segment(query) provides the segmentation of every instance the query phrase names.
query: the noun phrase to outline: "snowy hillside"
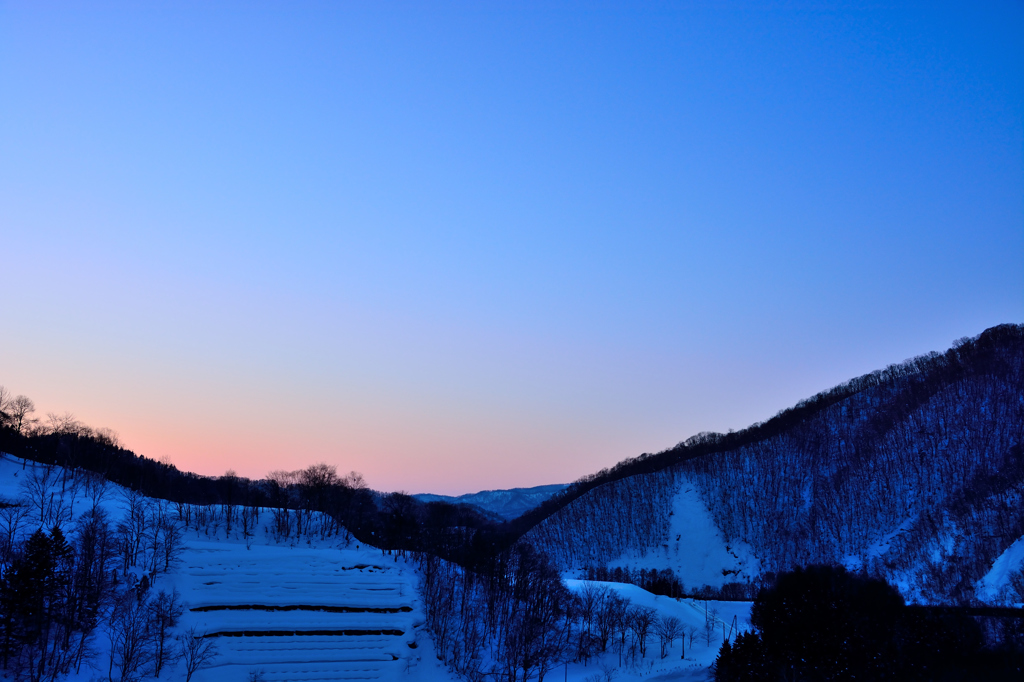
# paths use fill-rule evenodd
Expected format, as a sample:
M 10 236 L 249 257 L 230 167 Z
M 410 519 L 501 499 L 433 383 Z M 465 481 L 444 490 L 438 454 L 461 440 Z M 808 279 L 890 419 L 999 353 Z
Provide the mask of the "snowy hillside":
M 587 670 L 603 672 L 604 668 L 617 669 L 657 680 L 705 680 L 724 638 L 732 640 L 736 634 L 749 630 L 750 602 L 697 601 L 689 599 L 678 600 L 652 594 L 636 586 L 620 583 L 569 579 L 565 583 L 577 596 L 584 597 L 588 591 L 600 600 L 603 593 L 627 601 L 633 608 L 648 610 L 653 615 L 652 639 L 659 640 L 651 643 L 652 652 L 650 657 L 639 662 L 624 662 L 613 643 L 604 653 L 600 653 L 583 663 L 574 664 L 572 668 L 578 677 L 589 680 L 594 673 L 587 674 Z M 671 619 L 678 620 L 678 639 L 668 642 L 664 629 L 656 626 Z
M 628 550 L 621 556 L 607 562 L 608 567 L 641 568 L 669 568 L 684 585 L 694 586 L 709 585 L 717 588 L 726 582 L 746 579 L 760 574 L 758 562 L 749 547 L 742 541 L 727 542 L 715 524 L 692 482 L 683 478 L 671 504 L 667 542 L 640 551 Z
M 687 587 L 751 579 L 764 572 L 780 572 L 816 562 L 864 568 L 896 585 L 908 600 L 929 603 L 952 603 L 979 599 L 993 603 L 1024 602 L 1020 541 L 1024 525 L 1024 327 L 1006 325 L 965 341 L 946 353 L 917 358 L 826 392 L 765 424 L 731 435 L 703 435 L 666 453 L 625 463 L 605 476 L 585 480 L 575 496 L 553 499 L 525 537 L 549 554 L 563 569 L 630 564 L 678 570 Z M 679 497 L 687 489 L 697 496 Z
M 465 504 L 477 507 L 493 514 L 502 519 L 512 519 L 539 505 L 544 501 L 565 488 L 566 484 L 552 484 L 527 488 L 518 488 L 486 491 L 458 496 L 457 497 L 431 494 L 418 494 L 412 496 L 422 502 L 442 501 L 454 504 Z
M 67 537 L 66 571 L 54 573 L 53 581 L 67 580 L 66 590 L 39 603 L 60 623 L 60 614 L 81 601 L 79 577 L 91 573 L 96 618 L 76 626 L 60 625 L 16 648 L 0 678 L 15 680 L 42 659 L 48 678 L 85 682 L 99 679 L 132 680 L 189 678 L 198 682 L 254 681 L 371 680 L 453 681 L 457 677 L 441 660 L 450 662 L 453 643 L 446 637 L 443 657 L 428 626 L 420 575 L 425 565 L 448 565 L 457 577 L 464 571 L 438 559 L 417 558 L 364 545 L 319 513 L 276 509 L 177 504 L 141 496 L 92 474 L 0 455 L 0 577 L 23 572 L 35 537 L 52 549 L 58 536 Z M 632 585 L 568 580 L 568 593 L 554 575 L 555 587 L 581 604 L 590 603 L 593 617 L 604 600 L 618 612 L 613 641 L 600 648 L 584 636 L 594 624 L 573 606 L 567 641 L 579 643 L 562 651 L 561 676 L 570 682 L 650 678 L 705 680 L 722 641 L 748 628 L 749 604 L 705 602 L 658 597 Z M 434 623 L 465 617 L 465 606 L 434 594 Z M 506 641 L 498 636 L 477 652 L 479 666 L 500 666 Z M 679 496 L 678 509 L 685 514 L 694 501 L 691 489 Z M 205 655 L 190 661 L 180 653 L 188 647 Z M 435 585 L 448 590 L 466 582 L 461 579 Z M 5 587 L 0 598 L 17 605 Z M 485 610 L 473 607 L 467 613 L 483 616 Z M 708 567 L 722 558 L 712 553 Z
M 740 540 L 727 541 L 715 524 L 692 481 L 672 471 L 659 475 L 634 477 L 602 487 L 570 504 L 558 514 L 546 519 L 527 535 L 526 539 L 545 551 L 560 566 L 572 574 L 581 575 L 586 568 L 594 566 L 620 567 L 634 569 L 670 569 L 685 587 L 720 586 L 727 582 L 748 580 L 760 575 L 759 562 L 748 546 Z
M 662 594 L 680 595 L 678 580 L 690 594 L 742 597 L 771 575 L 814 563 L 840 565 L 885 579 L 913 603 L 1024 603 L 1024 327 L 1002 326 L 941 354 L 927 355 L 836 387 L 741 433 L 701 435 L 662 454 L 639 457 L 565 487 L 485 492 L 476 500 L 507 511 L 517 504 L 540 504 L 505 524 L 490 523 L 469 506 L 420 502 L 403 493 L 376 493 L 324 463 L 260 480 L 200 477 L 136 455 L 86 429 L 19 434 L 9 427 L 1 431 L 5 448 L 68 468 L 0 455 L 0 665 L 7 679 L 137 680 L 149 677 L 189 680 L 450 679 L 538 681 L 559 671 L 567 682 L 610 682 L 612 678 L 703 679 L 720 643 L 745 629 L 749 603 L 710 604 L 655 596 L 635 586 L 571 580 L 585 577 L 636 582 Z
M 98 507 L 114 527 L 130 527 L 134 506 L 145 508 L 148 516 L 166 514 L 183 532 L 169 571 L 153 570 L 145 551 L 125 570 L 118 557 L 109 557 L 116 583 L 111 589 L 109 609 L 115 608 L 117 590 L 129 586 L 142 604 L 162 593 L 175 594 L 183 608 L 172 634 L 184 638 L 190 630 L 213 645 L 214 657 L 191 678 L 199 682 L 250 679 L 250 673 L 266 680 L 424 679 L 445 680 L 452 678 L 431 654 L 431 640 L 424 630 L 415 572 L 405 560 L 354 542 L 348 545 L 339 537 L 295 536 L 279 543 L 260 524 L 247 539 L 240 523 L 230 531 L 223 518 L 215 522 L 216 509 L 201 523 L 199 509 L 188 509 L 192 527 L 178 513 L 186 508 L 135 496 L 113 484 L 90 478 L 88 491 L 83 481 L 64 476 L 64 470 L 4 456 L 0 459 L 0 498 L 32 513 L 15 515 L 11 505 L 0 510 L 0 525 L 16 541 L 53 521 L 62 524 L 73 541 L 81 530 L 82 520 Z M 99 626 L 87 636 L 90 652 L 67 680 L 106 679 L 110 665 L 117 680 L 124 655 L 117 628 L 100 620 Z M 182 660 L 170 660 L 161 674 L 169 679 L 185 679 L 186 673 Z M 62 501 L 42 509 L 32 499 L 44 475 L 48 483 L 44 498 Z M 146 652 L 139 669 L 152 671 L 153 653 Z M 178 645 L 173 636 L 167 639 L 167 651 L 175 651 Z M 263 512 L 263 523 L 269 522 L 270 512 Z

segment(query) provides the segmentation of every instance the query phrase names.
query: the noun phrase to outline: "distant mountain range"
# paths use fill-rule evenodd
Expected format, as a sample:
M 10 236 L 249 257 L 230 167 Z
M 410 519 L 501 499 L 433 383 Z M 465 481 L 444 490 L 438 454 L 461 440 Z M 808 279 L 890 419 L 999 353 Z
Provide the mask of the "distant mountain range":
M 491 490 L 457 496 L 450 496 L 431 494 L 420 494 L 412 496 L 423 503 L 439 501 L 455 504 L 470 505 L 486 512 L 500 520 L 513 519 L 536 507 L 550 497 L 566 488 L 568 484 L 550 484 L 527 488 L 517 488 L 501 490 Z

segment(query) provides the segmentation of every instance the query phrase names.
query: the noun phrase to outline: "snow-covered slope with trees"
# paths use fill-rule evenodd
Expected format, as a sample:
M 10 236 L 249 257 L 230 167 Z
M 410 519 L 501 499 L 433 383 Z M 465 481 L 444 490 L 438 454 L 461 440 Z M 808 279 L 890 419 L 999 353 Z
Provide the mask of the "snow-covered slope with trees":
M 751 578 L 755 565 L 763 572 L 778 572 L 817 562 L 863 568 L 892 582 L 911 600 L 924 602 L 1021 601 L 1019 563 L 1014 553 L 1002 563 L 1018 567 L 977 587 L 1024 531 L 1024 327 L 1006 324 L 959 343 L 945 354 L 933 353 L 853 381 L 814 398 L 768 422 L 731 435 L 703 434 L 665 453 L 635 460 L 596 477 L 583 494 L 572 496 L 573 487 L 547 504 L 549 511 L 525 536 L 567 569 L 595 563 L 610 565 L 623 556 L 647 557 L 661 567 L 680 566 L 680 555 L 673 550 L 677 535 L 683 555 L 708 551 L 697 543 L 686 544 L 687 537 L 704 537 L 702 509 L 683 513 L 690 518 L 675 519 L 676 497 L 684 486 L 693 486 L 726 545 L 749 548 L 749 560 L 732 579 Z
M 12 679 L 135 680 L 153 676 L 209 682 L 227 680 L 451 680 L 451 676 L 432 654 L 432 642 L 424 629 L 415 568 L 405 558 L 350 540 L 336 525 L 309 515 L 285 537 L 274 529 L 280 510 L 193 506 L 146 498 L 91 474 L 0 455 L 0 562 L 3 650 L 0 676 Z M 65 537 L 67 552 L 55 552 L 53 537 Z
M 602 486 L 575 500 L 559 513 L 544 520 L 527 535 L 528 540 L 544 549 L 559 566 L 573 574 L 584 574 L 588 568 L 599 566 L 639 569 L 670 569 L 684 587 L 721 586 L 726 582 L 751 579 L 760 573 L 758 560 L 743 540 L 727 539 L 715 524 L 694 483 L 675 468 L 658 473 L 635 476 Z
M 388 680 L 450 682 L 457 676 L 474 681 L 496 676 L 540 682 L 547 673 L 572 682 L 652 677 L 704 680 L 722 641 L 748 628 L 749 603 L 699 602 L 656 596 L 633 585 L 560 580 L 542 557 L 523 544 L 496 557 L 489 578 L 433 556 L 374 548 L 360 542 L 320 512 L 239 505 L 194 505 L 149 498 L 87 472 L 0 455 L 0 679 L 73 681 L 175 679 L 203 682 L 239 681 Z

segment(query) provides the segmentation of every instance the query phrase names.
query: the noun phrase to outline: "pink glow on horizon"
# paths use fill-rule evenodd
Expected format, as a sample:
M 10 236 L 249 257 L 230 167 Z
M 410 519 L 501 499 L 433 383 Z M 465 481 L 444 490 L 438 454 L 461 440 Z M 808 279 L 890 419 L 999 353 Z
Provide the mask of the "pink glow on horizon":
M 113 428 L 127 448 L 152 459 L 167 458 L 180 469 L 217 477 L 230 470 L 257 480 L 273 470 L 296 470 L 321 461 L 337 466 L 339 472 L 360 471 L 374 490 L 460 494 L 484 490 L 569 482 L 630 457 L 667 448 L 697 432 L 744 427 L 863 370 L 833 368 L 833 381 L 794 381 L 785 368 L 767 372 L 759 363 L 715 363 L 703 371 L 678 374 L 678 383 L 695 387 L 688 391 L 652 392 L 639 389 L 644 377 L 628 376 L 604 391 L 594 391 L 585 383 L 531 404 L 513 394 L 459 402 L 438 390 L 435 399 L 391 390 L 343 392 L 330 383 L 306 392 L 272 375 L 235 376 L 200 367 L 182 368 L 171 381 L 158 362 L 115 377 L 100 356 L 91 364 L 67 358 L 51 363 L 34 380 L 27 371 L 9 373 L 5 385 L 14 392 L 27 394 L 37 402 L 37 417 L 69 411 L 88 426 Z M 783 387 L 790 397 L 784 403 L 772 404 Z M 719 415 L 732 412 L 735 420 L 723 423 Z M 42 356 L 29 366 L 43 366 Z M 193 389 L 207 381 L 204 392 Z
M 0 249 L 4 295 L 0 329 L 0 384 L 37 402 L 38 414 L 72 412 L 88 426 L 113 428 L 134 452 L 210 476 L 232 469 L 251 478 L 322 461 L 362 473 L 375 489 L 446 493 L 568 482 L 632 456 L 666 449 L 698 432 L 741 429 L 841 382 L 1024 317 L 1024 70 L 1024 5 L 1010 3 L 748 11 L 711 3 L 613 3 L 594 13 L 546 2 L 534 5 L 341 3 L 278 4 L 150 3 L 98 10 L 87 3 L 10 3 L 0 10 Z

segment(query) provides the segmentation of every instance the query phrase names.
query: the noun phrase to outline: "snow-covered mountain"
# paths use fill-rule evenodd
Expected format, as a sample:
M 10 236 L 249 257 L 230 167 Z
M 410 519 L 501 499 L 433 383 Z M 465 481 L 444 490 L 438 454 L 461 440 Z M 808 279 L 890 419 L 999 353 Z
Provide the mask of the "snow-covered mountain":
M 943 603 L 969 601 L 1024 602 L 1024 403 L 1024 326 L 1003 325 L 957 345 L 944 354 L 933 353 L 860 378 L 811 399 L 769 421 L 733 435 L 704 434 L 663 453 L 624 462 L 611 471 L 574 484 L 519 522 L 532 525 L 525 536 L 567 570 L 617 565 L 674 569 L 688 587 L 754 579 L 760 575 L 814 563 L 840 564 L 886 578 L 912 601 Z
M 471 505 L 490 513 L 502 519 L 513 519 L 534 508 L 555 494 L 566 488 L 568 484 L 551 484 L 534 487 L 484 491 L 458 496 L 450 496 L 430 494 L 419 494 L 412 496 L 423 502 L 442 501 L 450 503 Z

